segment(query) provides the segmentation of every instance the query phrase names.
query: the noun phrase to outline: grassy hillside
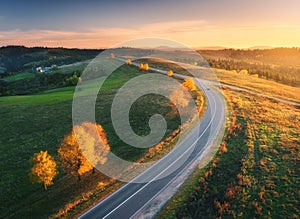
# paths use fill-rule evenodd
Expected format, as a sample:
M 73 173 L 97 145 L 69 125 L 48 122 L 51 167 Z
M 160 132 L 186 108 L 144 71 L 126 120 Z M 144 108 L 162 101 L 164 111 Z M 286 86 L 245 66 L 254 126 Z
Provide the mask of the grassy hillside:
M 1 199 L 1 205 L 0 218 L 46 218 L 50 215 L 65 215 L 67 211 L 69 216 L 75 214 L 74 207 L 84 208 L 115 189 L 120 184 L 110 179 L 98 172 L 94 174 L 88 173 L 82 177 L 81 183 L 76 178 L 64 174 L 60 168 L 58 177 L 54 180 L 54 185 L 45 190 L 42 185 L 31 183 L 28 176 L 30 169 L 29 159 L 33 154 L 42 150 L 46 150 L 57 159 L 57 150 L 65 134 L 70 133 L 72 126 L 72 102 L 74 87 L 68 87 L 43 92 L 33 95 L 0 97 L 0 110 L 1 116 L 0 131 L 1 149 L 0 160 L 2 181 L 0 189 Z M 120 86 L 133 77 L 143 74 L 138 68 L 130 66 L 122 66 L 113 73 L 104 84 L 99 93 L 96 105 L 97 113 L 97 120 L 105 129 L 112 152 L 121 157 L 128 160 L 137 160 L 148 153 L 148 149 L 137 149 L 129 146 L 122 142 L 114 132 L 110 119 L 110 107 L 114 96 Z M 165 137 L 169 136 L 180 124 L 179 114 L 169 104 L 169 100 L 161 96 L 149 95 L 139 99 L 132 107 L 130 120 L 134 131 L 143 136 L 150 132 L 146 123 L 151 115 L 158 113 L 163 115 L 167 119 L 168 127 Z M 96 81 L 82 88 L 80 96 L 84 96 L 94 90 Z
M 192 76 L 187 70 L 193 71 L 195 68 L 196 70 L 195 76 L 206 78 L 205 72 L 208 72 L 211 76 L 207 76 L 208 79 L 213 80 L 217 80 L 223 84 L 232 85 L 249 90 L 284 99 L 289 100 L 300 103 L 300 87 L 295 87 L 276 82 L 272 80 L 268 80 L 263 78 L 259 78 L 257 75 L 253 75 L 217 68 L 212 68 L 212 70 L 199 70 L 199 67 L 197 66 L 187 64 L 184 69 L 177 64 L 171 63 L 166 63 L 160 60 L 155 59 L 151 59 L 146 61 L 152 66 L 159 69 L 169 70 L 170 69 L 177 73 L 189 76 Z M 215 74 L 215 78 L 212 74 L 213 71 Z M 201 72 L 199 75 L 198 71 Z
M 164 208 L 157 218 L 265 218 L 299 218 L 299 169 L 300 119 L 300 111 L 298 107 L 242 91 L 233 90 L 226 88 L 224 93 L 229 105 L 230 115 L 227 132 L 218 153 L 208 166 L 203 169 L 196 170 L 194 174 L 178 193 Z M 284 96 L 286 91 L 281 89 L 281 95 Z M 264 87 L 273 86 L 265 82 Z M 289 96 L 289 92 L 285 95 Z
M 294 87 L 283 84 L 276 82 L 256 77 L 256 76 L 247 75 L 234 72 L 220 69 L 214 69 L 218 78 L 222 83 L 226 84 L 233 85 L 253 91 L 266 94 L 272 96 L 290 100 L 300 103 L 300 87 Z

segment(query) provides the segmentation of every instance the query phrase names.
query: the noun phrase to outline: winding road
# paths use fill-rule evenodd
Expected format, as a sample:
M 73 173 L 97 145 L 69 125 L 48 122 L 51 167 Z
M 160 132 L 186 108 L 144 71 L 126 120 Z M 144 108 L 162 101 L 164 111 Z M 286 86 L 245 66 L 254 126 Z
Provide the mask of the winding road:
M 194 77 L 195 82 L 198 87 L 202 89 L 207 99 L 207 109 L 200 123 L 180 142 L 167 154 L 130 182 L 127 183 L 115 192 L 82 214 L 78 218 L 82 219 L 107 218 L 137 218 L 141 217 L 142 213 L 147 210 L 155 198 L 169 187 L 184 174 L 187 176 L 187 172 L 195 168 L 200 161 L 199 159 L 205 150 L 217 137 L 223 126 L 225 121 L 225 104 L 219 92 L 211 88 L 209 84 Z M 168 72 L 150 67 L 150 70 L 165 74 Z M 144 183 L 136 183 L 142 181 L 138 178 L 148 181 Z M 163 200 L 161 204 L 165 204 L 166 200 Z M 120 61 L 124 61 L 124 59 L 119 58 Z M 184 77 L 181 74 L 176 76 Z M 138 63 L 132 63 L 134 66 Z M 165 173 L 166 177 L 162 177 Z

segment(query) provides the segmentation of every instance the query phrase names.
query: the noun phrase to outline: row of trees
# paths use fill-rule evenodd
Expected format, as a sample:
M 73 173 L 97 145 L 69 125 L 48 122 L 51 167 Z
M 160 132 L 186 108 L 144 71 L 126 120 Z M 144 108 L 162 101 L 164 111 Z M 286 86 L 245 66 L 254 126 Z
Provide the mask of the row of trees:
M 109 144 L 108 144 L 105 132 L 101 125 L 89 122 L 85 122 L 81 124 L 74 126 L 71 132 L 66 135 L 65 136 L 58 150 L 58 156 L 62 170 L 67 174 L 75 175 L 80 180 L 82 175 L 90 171 L 95 172 L 95 165 L 103 165 L 106 161 L 110 148 Z M 54 179 L 58 173 L 58 164 L 53 157 L 46 151 L 41 151 L 38 153 L 34 154 L 30 161 L 33 166 L 29 174 L 30 178 L 32 182 L 43 183 L 46 190 L 48 185 L 52 185 Z
M 149 70 L 149 66 L 148 63 L 140 63 L 139 65 L 139 69 L 142 70 L 148 71 Z
M 43 183 L 46 190 L 48 185 L 52 185 L 54 179 L 58 173 L 58 169 L 60 168 L 66 173 L 75 176 L 80 180 L 82 175 L 91 171 L 94 173 L 95 169 L 95 165 L 103 165 L 106 161 L 107 154 L 111 150 L 107 140 L 105 132 L 101 125 L 88 122 L 83 122 L 82 124 L 74 126 L 70 133 L 65 135 L 57 151 L 58 153 L 58 158 L 59 162 L 56 161 L 54 157 L 50 155 L 47 151 L 41 151 L 38 153 L 34 154 L 30 161 L 33 166 L 30 173 L 30 179 L 34 182 Z M 189 99 L 183 91 L 179 90 L 175 90 L 169 97 L 180 107 L 186 107 L 189 103 Z M 187 78 L 181 85 L 190 92 L 196 91 L 196 86 L 192 78 Z
M 148 71 L 149 69 L 149 64 L 147 63 L 140 63 L 139 65 L 139 69 L 142 70 Z M 167 76 L 172 77 L 174 73 L 172 72 L 174 71 L 170 70 L 167 72 Z M 132 63 L 130 59 L 127 59 L 126 62 L 127 65 L 131 65 Z
M 139 66 L 138 66 L 140 70 L 148 71 L 149 69 L 149 64 L 147 63 L 140 63 Z M 173 71 L 171 70 L 170 69 L 167 73 L 168 76 L 171 77 L 173 76 Z M 131 59 L 127 59 L 125 63 L 127 65 L 131 65 L 132 63 Z M 112 52 L 110 55 L 110 58 L 114 59 L 115 57 L 115 56 Z

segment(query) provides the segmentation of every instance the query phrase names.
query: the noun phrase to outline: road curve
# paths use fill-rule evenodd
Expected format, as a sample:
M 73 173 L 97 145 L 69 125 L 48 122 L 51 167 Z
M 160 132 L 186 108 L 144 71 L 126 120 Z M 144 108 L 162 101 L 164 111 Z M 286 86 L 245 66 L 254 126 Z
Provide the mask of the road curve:
M 148 203 L 165 189 L 181 175 L 191 167 L 200 156 L 208 145 L 216 138 L 224 123 L 225 119 L 225 104 L 220 93 L 210 88 L 208 84 L 197 79 L 194 79 L 196 83 L 203 91 L 207 99 L 207 109 L 202 119 L 198 125 L 179 143 L 166 155 L 155 163 L 142 173 L 136 177 L 136 182 L 140 176 L 145 180 L 145 176 L 149 182 L 143 183 L 136 183 L 135 180 L 129 182 L 113 193 L 105 199 L 101 201 L 78 217 L 79 219 L 110 218 L 131 218 L 144 208 L 147 203 Z M 168 170 L 172 173 L 161 179 L 159 176 Z M 160 70 L 151 68 L 151 70 L 165 74 L 167 72 Z M 187 158 L 182 155 L 190 153 Z

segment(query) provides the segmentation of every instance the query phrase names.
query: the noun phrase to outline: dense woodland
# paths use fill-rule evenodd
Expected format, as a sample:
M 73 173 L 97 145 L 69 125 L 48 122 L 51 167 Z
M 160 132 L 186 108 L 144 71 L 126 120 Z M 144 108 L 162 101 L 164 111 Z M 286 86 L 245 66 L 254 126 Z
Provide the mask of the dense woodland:
M 286 65 L 293 67 L 300 67 L 300 48 L 275 48 L 273 49 L 263 49 L 247 50 L 239 49 L 235 50 L 235 49 L 212 50 L 202 50 L 200 51 L 203 56 L 207 58 L 214 58 L 227 59 L 242 60 L 252 62 L 262 63 L 279 66 Z
M 82 72 L 78 71 L 73 71 L 68 74 L 52 73 L 48 74 L 48 75 L 40 73 L 37 74 L 33 77 L 26 78 L 21 80 L 18 80 L 10 82 L 4 80 L 0 80 L 0 96 L 26 95 L 57 88 L 69 86 L 75 86 L 79 79 Z
M 238 72 L 242 70 L 247 70 L 250 75 L 256 75 L 259 77 L 274 80 L 274 81 L 286 84 L 293 86 L 300 86 L 300 48 L 274 48 L 276 49 L 254 50 L 236 50 L 232 49 L 216 50 L 204 50 L 199 52 L 209 63 L 211 67 L 229 70 L 234 70 Z
M 19 95 L 25 95 L 60 87 L 76 85 L 82 71 L 74 70 L 67 73 L 61 74 L 54 71 L 49 74 L 35 73 L 34 77 L 28 77 L 21 80 L 17 80 L 9 81 L 5 80 L 6 77 L 21 74 L 25 72 L 29 72 L 33 73 L 35 67 L 40 66 L 44 67 L 56 65 L 57 66 L 64 65 L 85 60 L 92 59 L 99 54 L 103 50 L 77 49 L 53 48 L 37 47 L 29 48 L 22 46 L 7 46 L 0 48 L 0 96 Z
M 103 50 L 78 49 L 55 48 L 37 47 L 30 48 L 22 46 L 8 46 L 0 48 L 0 78 L 24 72 L 25 71 L 32 71 L 33 67 L 42 66 L 44 67 L 54 65 L 61 65 L 68 64 L 93 58 Z

